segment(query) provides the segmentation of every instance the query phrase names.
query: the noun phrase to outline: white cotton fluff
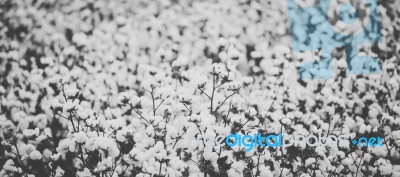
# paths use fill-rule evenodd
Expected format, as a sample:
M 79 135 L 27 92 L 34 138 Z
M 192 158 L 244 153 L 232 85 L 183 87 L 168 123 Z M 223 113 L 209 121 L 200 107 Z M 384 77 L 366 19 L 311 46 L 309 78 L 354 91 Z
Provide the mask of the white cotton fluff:
M 59 165 L 56 170 L 56 173 L 54 177 L 60 177 L 64 176 L 64 171 L 62 168 L 61 169 Z
M 91 177 L 92 175 L 89 169 L 87 168 L 86 167 L 83 171 L 79 171 L 75 174 L 79 177 Z
M 71 141 L 70 139 L 64 139 L 60 141 L 58 147 L 56 148 L 57 152 L 64 154 L 67 152 L 68 152 L 69 148 L 69 145 Z
M 38 136 L 40 132 L 39 133 L 39 128 L 35 128 L 37 129 L 32 130 L 34 129 L 27 129 L 23 130 L 23 135 L 26 137 Z
M 73 36 L 72 41 L 79 45 L 84 45 L 88 44 L 88 38 L 86 34 L 82 33 L 75 33 Z
M 3 169 L 6 171 L 13 172 L 17 172 L 18 170 L 17 166 L 16 168 L 14 162 L 14 161 L 10 159 L 9 160 L 8 159 L 4 165 L 3 164 Z
M 117 141 L 121 142 L 125 142 L 126 140 L 127 131 L 123 129 L 122 130 L 118 130 L 116 134 L 116 137 Z
M 386 157 L 387 153 L 388 153 L 386 147 L 384 146 L 375 146 L 372 150 L 372 154 L 374 154 L 379 157 Z
M 318 155 L 322 156 L 326 156 L 325 155 L 326 150 L 325 147 L 321 146 L 317 146 L 319 147 L 316 147 L 315 151 Z
M 64 104 L 63 111 L 66 112 L 70 112 L 74 110 L 76 105 L 78 104 L 76 102 L 68 101 Z
M 314 158 L 308 158 L 305 162 L 305 166 L 309 166 L 315 163 L 316 161 L 316 159 Z
M 349 158 L 346 158 L 344 159 L 340 162 L 344 165 L 348 165 L 346 166 L 351 165 L 355 162 L 353 160 Z
M 81 144 L 86 142 L 88 139 L 88 138 L 85 132 L 78 132 L 74 134 L 74 139 L 76 142 Z
M 44 131 L 45 135 L 49 137 L 52 137 L 52 133 L 50 128 L 45 128 Z
M 183 66 L 188 65 L 189 61 L 188 57 L 186 56 L 179 56 L 174 62 L 173 60 L 172 66 Z
M 225 38 L 221 37 L 217 40 L 217 45 L 221 47 L 225 47 L 228 43 L 228 42 Z
M 231 168 L 235 170 L 235 171 L 239 171 L 240 172 L 244 170 L 245 165 L 241 162 L 233 162 L 233 165 L 232 163 Z
M 384 165 L 380 165 L 378 168 L 382 175 L 388 175 L 392 174 L 393 170 L 392 172 L 393 166 L 389 163 L 388 163 Z
M 63 107 L 63 105 L 59 102 L 58 98 L 57 98 L 53 99 L 53 100 L 51 104 L 51 106 L 55 109 L 62 109 Z
M 364 157 L 363 158 L 366 163 L 369 163 L 372 157 L 369 153 L 364 154 Z
M 65 89 L 65 94 L 68 98 L 73 97 L 75 97 L 79 92 L 79 90 L 75 88 L 67 88 L 69 89 Z
M 292 121 L 288 118 L 283 118 L 281 121 L 283 125 L 289 125 L 291 122 Z
M 39 151 L 36 150 L 32 151 L 29 155 L 30 159 L 35 160 L 40 160 L 42 157 L 42 155 Z

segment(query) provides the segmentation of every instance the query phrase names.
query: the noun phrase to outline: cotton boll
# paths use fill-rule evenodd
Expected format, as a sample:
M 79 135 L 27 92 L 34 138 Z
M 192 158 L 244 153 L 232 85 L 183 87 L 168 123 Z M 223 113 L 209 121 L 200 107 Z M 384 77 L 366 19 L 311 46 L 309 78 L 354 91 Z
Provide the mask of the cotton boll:
M 388 175 L 392 174 L 392 168 L 393 168 L 391 164 L 389 162 L 388 164 L 382 165 L 381 164 L 378 168 L 382 175 Z
M 52 133 L 50 128 L 45 128 L 44 131 L 45 135 L 49 137 L 52 137 Z
M 316 161 L 316 159 L 314 158 L 308 158 L 305 162 L 305 166 L 309 166 L 314 164 Z
M 65 94 L 67 98 L 74 98 L 78 95 L 79 91 L 78 89 L 74 88 L 67 88 L 69 89 L 65 89 Z
M 325 156 L 326 151 L 325 147 L 321 146 L 317 146 L 319 147 L 316 147 L 315 152 L 319 155 L 323 157 Z
M 29 153 L 29 155 L 30 159 L 35 160 L 40 160 L 42 157 L 42 155 L 39 151 L 35 150 L 33 152 Z
M 88 43 L 88 38 L 86 34 L 82 33 L 75 33 L 73 36 L 73 37 L 72 41 L 81 46 L 87 45 L 89 42 Z
M 77 143 L 81 144 L 87 141 L 88 139 L 88 138 L 85 132 L 79 132 L 74 134 L 74 139 Z
M 233 162 L 233 164 L 231 166 L 232 169 L 239 172 L 243 171 L 245 166 L 242 162 Z
M 180 67 L 178 66 L 183 66 L 188 65 L 189 61 L 188 57 L 184 56 L 179 56 L 175 61 L 173 61 L 172 65 L 173 67 L 176 66 Z
M 288 118 L 283 118 L 285 119 L 281 119 L 282 124 L 285 125 L 290 125 L 291 124 L 291 120 Z
M 125 142 L 127 139 L 126 138 L 126 134 L 127 132 L 122 130 L 118 130 L 116 134 L 116 137 L 117 141 L 121 142 Z
M 66 112 L 71 112 L 75 110 L 76 103 L 73 102 L 69 100 L 64 104 L 63 111 Z
M 23 130 L 23 134 L 24 136 L 29 138 L 30 137 L 37 137 L 39 134 L 39 130 L 37 127 L 35 130 L 31 129 L 27 129 Z
M 75 174 L 79 177 L 91 177 L 92 175 L 89 169 L 87 168 L 86 167 L 83 171 L 79 171 Z
M 372 154 L 374 154 L 379 157 L 386 157 L 387 153 L 388 153 L 386 147 L 384 146 L 375 146 L 372 150 Z
M 363 156 L 365 162 L 368 163 L 369 163 L 372 157 L 369 153 L 364 154 L 364 158 Z
M 9 158 L 3 166 L 3 169 L 10 172 L 17 172 L 18 170 L 15 166 L 14 161 L 10 159 Z
M 61 104 L 57 98 L 55 98 L 51 104 L 51 108 L 52 107 L 56 110 L 62 110 L 63 109 L 63 105 Z
M 57 152 L 65 154 L 69 149 L 69 145 L 71 141 L 70 139 L 64 139 L 60 141 L 58 147 L 56 148 Z

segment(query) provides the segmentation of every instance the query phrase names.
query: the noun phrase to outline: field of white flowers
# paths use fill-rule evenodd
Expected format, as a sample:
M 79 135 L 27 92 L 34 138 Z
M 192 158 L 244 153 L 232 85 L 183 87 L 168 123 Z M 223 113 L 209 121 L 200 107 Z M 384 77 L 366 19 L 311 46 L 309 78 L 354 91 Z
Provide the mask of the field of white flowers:
M 134 0 L 97 1 L 88 0 L 2 0 L 0 7 L 0 176 L 27 177 L 91 177 L 122 177 L 126 176 L 149 177 L 177 177 L 181 176 L 222 177 L 226 176 L 267 177 L 330 177 L 349 176 L 400 177 L 400 16 L 400 1 L 392 0 L 380 1 L 383 39 L 364 52 L 381 59 L 383 73 L 371 75 L 348 75 L 344 49 L 337 49 L 334 53 L 334 79 L 298 81 L 296 68 L 300 61 L 291 50 L 289 24 L 287 18 L 286 1 L 274 0 L 196 1 L 188 0 Z M 350 143 L 340 143 L 327 146 L 310 147 L 303 144 L 283 148 L 259 147 L 249 153 L 243 148 L 226 146 L 223 142 L 225 136 L 238 132 L 245 134 L 274 134 L 280 132 L 290 134 L 315 135 L 320 132 L 330 135 L 348 135 L 353 138 L 363 136 L 384 136 L 384 146 L 368 147 L 358 147 Z M 311 55 L 299 56 L 306 58 Z

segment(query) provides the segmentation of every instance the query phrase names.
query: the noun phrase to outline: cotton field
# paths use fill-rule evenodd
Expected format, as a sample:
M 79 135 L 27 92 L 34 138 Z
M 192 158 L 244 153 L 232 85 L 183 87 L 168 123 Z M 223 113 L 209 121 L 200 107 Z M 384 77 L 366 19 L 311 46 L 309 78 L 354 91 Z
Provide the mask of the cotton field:
M 77 0 L 2 0 L 0 7 L 0 177 L 129 177 L 242 177 L 400 177 L 400 1 L 391 0 L 379 1 L 379 10 L 382 23 L 382 38 L 376 44 L 361 47 L 360 53 L 378 58 L 382 72 L 375 74 L 349 74 L 345 48 L 338 48 L 333 51 L 333 78 L 300 80 L 297 70 L 302 61 L 319 56 L 318 52 L 299 53 L 292 50 L 290 25 L 286 0 L 247 0 L 225 1 L 207 0 L 203 1 L 185 0 L 117 0 L 113 1 Z M 286 147 L 256 146 L 248 152 L 244 146 L 228 146 L 226 136 L 236 133 L 243 135 L 269 135 L 281 133 L 306 136 L 317 135 L 347 136 L 349 140 L 322 146 L 310 146 L 305 143 L 296 143 Z M 362 146 L 351 142 L 361 137 L 382 137 L 382 146 Z

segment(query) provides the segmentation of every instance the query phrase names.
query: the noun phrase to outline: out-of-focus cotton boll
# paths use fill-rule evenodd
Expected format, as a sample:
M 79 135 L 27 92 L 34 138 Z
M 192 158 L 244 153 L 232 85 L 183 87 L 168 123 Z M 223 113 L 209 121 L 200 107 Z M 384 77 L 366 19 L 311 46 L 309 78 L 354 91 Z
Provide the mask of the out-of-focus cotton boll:
M 34 151 L 29 154 L 30 159 L 35 160 L 40 160 L 42 158 L 42 154 L 38 151 L 36 150 Z

